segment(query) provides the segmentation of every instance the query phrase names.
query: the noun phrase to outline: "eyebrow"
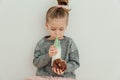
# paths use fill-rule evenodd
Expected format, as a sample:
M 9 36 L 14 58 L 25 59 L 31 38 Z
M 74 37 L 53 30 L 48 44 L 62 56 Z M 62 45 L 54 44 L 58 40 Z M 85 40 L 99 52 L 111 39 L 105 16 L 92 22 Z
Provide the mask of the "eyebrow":
M 63 29 L 65 28 L 63 27 L 59 27 Z M 50 27 L 53 28 L 57 28 L 55 27 Z
M 65 27 L 61 27 L 59 28 L 63 28 Z
M 56 27 L 52 27 L 50 28 L 54 28 Z

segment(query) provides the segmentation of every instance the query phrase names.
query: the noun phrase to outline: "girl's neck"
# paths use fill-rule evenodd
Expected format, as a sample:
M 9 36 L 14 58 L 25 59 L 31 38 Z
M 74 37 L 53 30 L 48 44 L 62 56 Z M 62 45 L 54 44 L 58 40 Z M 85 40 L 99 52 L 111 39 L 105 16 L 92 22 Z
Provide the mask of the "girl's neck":
M 56 38 L 57 37 L 53 37 L 50 36 L 46 39 L 49 40 L 55 40 Z M 58 38 L 60 39 L 64 39 L 64 36 L 60 37 Z

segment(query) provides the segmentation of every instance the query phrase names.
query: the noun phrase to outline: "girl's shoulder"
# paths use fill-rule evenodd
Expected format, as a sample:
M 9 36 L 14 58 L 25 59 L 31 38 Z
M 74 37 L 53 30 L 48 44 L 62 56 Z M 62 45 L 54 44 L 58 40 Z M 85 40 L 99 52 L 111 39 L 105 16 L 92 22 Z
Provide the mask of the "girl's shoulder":
M 73 43 L 74 42 L 72 38 L 68 36 L 65 36 L 66 40 L 67 40 L 71 43 Z
M 37 43 L 37 45 L 42 45 L 42 46 L 46 45 L 50 43 L 53 43 L 53 40 L 50 40 L 46 39 L 50 36 L 45 36 L 41 38 Z
M 38 42 L 38 44 L 41 44 L 45 42 L 49 36 L 45 36 L 41 38 Z
M 65 37 L 68 39 L 69 43 L 69 44 L 71 47 L 71 48 L 73 51 L 77 49 L 76 43 L 74 41 L 71 37 Z
M 37 43 L 37 45 L 40 45 L 44 43 L 44 38 L 41 38 Z

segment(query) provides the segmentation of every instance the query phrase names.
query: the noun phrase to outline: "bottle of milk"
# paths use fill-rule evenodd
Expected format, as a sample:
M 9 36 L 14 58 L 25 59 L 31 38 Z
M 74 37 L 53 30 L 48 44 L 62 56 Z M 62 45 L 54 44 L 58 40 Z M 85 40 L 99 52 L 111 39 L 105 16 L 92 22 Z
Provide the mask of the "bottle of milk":
M 57 51 L 56 55 L 52 56 L 52 63 L 53 65 L 53 61 L 57 59 L 61 59 L 61 46 L 60 41 L 57 36 L 54 42 L 54 44 L 57 49 Z

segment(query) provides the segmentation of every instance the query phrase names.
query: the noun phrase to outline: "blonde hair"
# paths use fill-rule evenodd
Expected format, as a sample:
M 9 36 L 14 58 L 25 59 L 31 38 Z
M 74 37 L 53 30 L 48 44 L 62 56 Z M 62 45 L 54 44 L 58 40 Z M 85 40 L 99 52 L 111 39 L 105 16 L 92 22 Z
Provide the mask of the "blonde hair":
M 59 6 L 54 6 L 48 9 L 47 14 L 46 14 L 46 22 L 48 22 L 49 21 L 49 19 L 58 19 L 58 18 L 65 18 L 66 17 L 67 18 L 67 22 L 68 22 L 69 12 L 71 10 L 67 9 L 67 8 L 63 7 L 62 6 L 68 6 L 68 0 L 57 0 Z M 60 7 L 61 6 L 61 7 Z

